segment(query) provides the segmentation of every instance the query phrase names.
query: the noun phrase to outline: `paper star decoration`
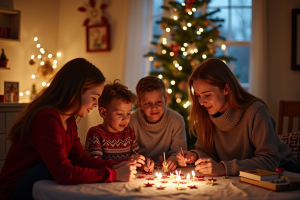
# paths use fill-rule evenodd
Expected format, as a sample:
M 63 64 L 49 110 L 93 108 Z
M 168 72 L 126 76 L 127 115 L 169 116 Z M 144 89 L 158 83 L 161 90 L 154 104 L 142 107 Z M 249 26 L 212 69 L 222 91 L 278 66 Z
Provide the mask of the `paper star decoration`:
M 151 187 L 156 184 L 149 183 L 149 182 L 145 184 L 145 187 Z
M 211 182 L 207 182 L 206 185 L 209 185 L 213 186 L 217 184 L 218 183 L 213 182 L 215 181 L 209 181 Z
M 209 181 L 218 181 L 216 179 L 212 178 L 210 179 L 207 180 Z
M 146 177 L 142 176 L 138 176 L 137 178 L 141 179 Z
M 152 173 L 150 172 L 143 172 L 142 174 L 148 175 L 152 175 Z
M 158 190 L 164 190 L 165 187 L 161 186 L 157 187 Z
M 181 173 L 180 176 L 184 176 L 185 175 Z
M 182 184 L 186 184 L 188 182 L 181 181 L 180 183 Z
M 151 177 L 146 180 L 154 180 L 154 178 L 151 178 Z
M 168 183 L 168 181 L 162 180 L 161 183 Z
M 194 177 L 200 178 L 204 178 L 204 176 L 199 175 L 197 176 Z
M 193 185 L 189 186 L 187 186 L 191 189 L 197 189 L 197 186 L 195 185 L 191 186 Z

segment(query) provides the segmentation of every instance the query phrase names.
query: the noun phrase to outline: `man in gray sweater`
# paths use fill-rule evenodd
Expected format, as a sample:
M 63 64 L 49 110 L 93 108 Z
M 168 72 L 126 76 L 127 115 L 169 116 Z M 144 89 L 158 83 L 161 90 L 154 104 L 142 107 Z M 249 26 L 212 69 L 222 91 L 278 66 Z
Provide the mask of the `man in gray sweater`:
M 147 77 L 140 79 L 136 87 L 136 92 L 138 97 L 138 101 L 137 103 L 139 107 L 131 116 L 131 120 L 129 126 L 133 129 L 139 144 L 142 155 L 149 157 L 157 163 L 163 161 L 162 156 L 165 151 L 166 161 L 168 165 L 168 170 L 172 171 L 176 169 L 177 165 L 176 153 L 181 147 L 185 150 L 187 149 L 186 140 L 185 124 L 182 116 L 173 110 L 166 108 L 167 98 L 165 92 L 165 86 L 162 80 L 154 76 L 147 76 Z

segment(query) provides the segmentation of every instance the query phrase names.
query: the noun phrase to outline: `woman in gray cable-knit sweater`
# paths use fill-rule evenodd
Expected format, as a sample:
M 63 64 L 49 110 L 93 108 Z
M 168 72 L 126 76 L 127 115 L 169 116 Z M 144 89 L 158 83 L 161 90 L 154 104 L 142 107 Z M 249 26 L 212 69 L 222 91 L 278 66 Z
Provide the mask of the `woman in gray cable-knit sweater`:
M 196 130 L 198 139 L 195 145 L 195 150 L 189 151 L 184 151 L 185 156 L 184 158 L 179 150 L 176 155 L 179 166 L 186 166 L 186 163 L 195 163 L 197 171 L 214 176 L 231 175 L 238 175 L 240 170 L 257 169 L 262 169 L 271 171 L 275 171 L 276 167 L 284 167 L 286 170 L 300 173 L 300 166 L 296 164 L 297 160 L 296 156 L 292 153 L 287 144 L 280 140 L 275 129 L 276 123 L 269 113 L 266 104 L 260 99 L 252 95 L 242 88 L 238 81 L 225 63 L 221 60 L 213 58 L 204 62 L 194 70 L 189 79 L 188 83 L 192 104 L 190 116 L 190 131 L 195 134 L 194 129 Z

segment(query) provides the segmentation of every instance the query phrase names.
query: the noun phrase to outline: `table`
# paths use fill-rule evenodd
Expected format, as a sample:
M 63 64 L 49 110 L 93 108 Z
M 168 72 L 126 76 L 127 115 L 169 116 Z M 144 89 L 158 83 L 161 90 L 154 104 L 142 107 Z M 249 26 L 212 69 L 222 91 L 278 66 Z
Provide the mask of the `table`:
M 151 199 L 155 200 L 166 199 L 199 199 L 203 200 L 226 199 L 232 200 L 243 199 L 295 199 L 300 200 L 300 190 L 295 190 L 280 192 L 275 192 L 245 183 L 239 181 L 239 176 L 229 176 L 227 180 L 220 177 L 215 177 L 217 185 L 212 186 L 206 184 L 211 176 L 205 176 L 203 181 L 199 181 L 195 176 L 195 182 L 190 181 L 190 185 L 196 185 L 197 189 L 176 190 L 177 184 L 169 178 L 163 179 L 168 181 L 168 183 L 157 183 L 156 179 L 147 181 L 146 178 L 154 177 L 155 177 L 155 172 L 161 172 L 163 176 L 167 175 L 159 169 L 155 169 L 152 175 L 146 175 L 139 171 L 136 175 L 136 179 L 132 182 L 97 183 L 89 184 L 67 185 L 62 185 L 58 184 L 54 181 L 44 180 L 36 182 L 33 187 L 33 197 L 37 200 L 59 200 L 64 199 L 81 200 L 118 199 L 126 200 L 127 199 Z M 185 168 L 176 168 L 177 171 L 181 170 L 181 172 L 185 177 L 195 169 L 192 165 Z M 153 187 L 144 187 L 147 182 L 154 183 Z M 163 190 L 159 190 L 155 187 L 161 185 L 167 188 Z M 136 191 L 135 189 L 142 185 L 142 191 Z M 291 172 L 285 172 L 284 175 L 291 175 Z M 195 172 L 196 176 L 201 175 L 199 172 Z M 182 186 L 187 187 L 187 184 L 179 184 Z M 300 178 L 300 174 L 293 174 L 298 177 Z M 145 176 L 141 179 L 137 178 L 139 176 Z

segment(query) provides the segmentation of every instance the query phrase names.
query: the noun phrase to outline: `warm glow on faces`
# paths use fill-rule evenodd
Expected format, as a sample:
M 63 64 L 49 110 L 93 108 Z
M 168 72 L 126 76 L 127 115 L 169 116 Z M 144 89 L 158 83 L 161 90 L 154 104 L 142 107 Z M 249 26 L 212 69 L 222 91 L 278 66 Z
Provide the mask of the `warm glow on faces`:
M 99 108 L 99 112 L 104 121 L 102 125 L 106 130 L 110 132 L 115 133 L 123 131 L 130 121 L 130 118 L 132 110 L 132 103 L 126 103 L 120 99 L 118 100 L 113 100 L 112 104 L 107 107 L 109 108 L 106 109 L 102 107 Z
M 217 113 L 217 112 L 224 113 L 228 107 L 229 104 L 226 95 L 228 95 L 229 91 L 227 86 L 223 89 L 225 90 L 220 90 L 218 86 L 214 86 L 201 79 L 198 79 L 193 81 L 194 94 L 198 97 L 198 101 L 201 105 L 205 107 L 210 115 L 213 115 Z
M 141 93 L 140 97 L 141 99 L 137 103 L 141 111 L 142 110 L 143 111 L 148 122 L 153 123 L 154 123 L 160 120 L 165 111 L 165 107 L 167 100 L 166 96 L 165 98 L 161 89 L 157 89 L 150 92 L 146 91 Z
M 93 108 L 98 106 L 98 99 L 101 95 L 104 88 L 104 84 L 101 84 L 93 88 L 89 89 L 85 91 L 81 98 L 82 98 L 82 104 L 80 109 L 78 113 L 75 114 L 80 117 L 85 118 L 86 116 Z

